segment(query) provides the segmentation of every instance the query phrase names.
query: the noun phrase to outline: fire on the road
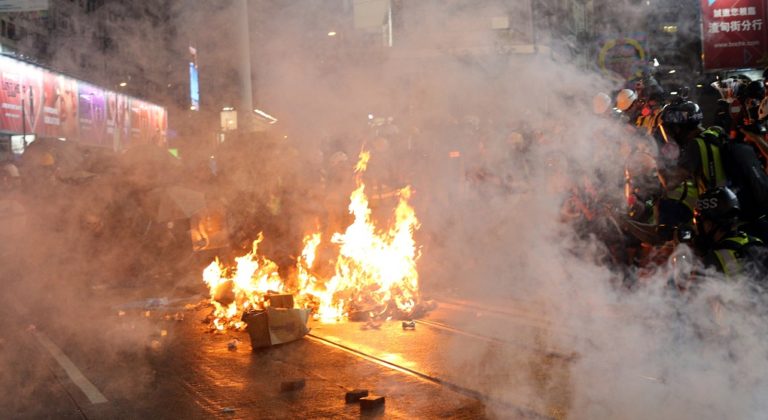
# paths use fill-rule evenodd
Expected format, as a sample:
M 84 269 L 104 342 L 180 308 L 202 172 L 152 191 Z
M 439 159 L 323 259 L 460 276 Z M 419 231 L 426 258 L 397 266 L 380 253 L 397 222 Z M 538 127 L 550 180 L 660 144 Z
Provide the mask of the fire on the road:
M 339 249 L 334 268 L 334 275 L 329 278 L 320 278 L 315 274 L 316 252 L 323 239 L 318 232 L 307 234 L 304 239 L 304 248 L 297 262 L 295 281 L 288 282 L 281 278 L 275 263 L 258 254 L 258 245 L 263 239 L 262 235 L 254 242 L 252 252 L 235 259 L 235 267 L 224 266 L 217 258 L 203 271 L 203 279 L 210 289 L 211 301 L 215 309 L 213 324 L 218 331 L 230 328 L 241 329 L 245 326 L 240 317 L 244 311 L 263 308 L 269 305 L 268 293 L 293 293 L 299 306 L 313 309 L 316 318 L 324 322 L 332 322 L 345 318 L 352 312 L 371 312 L 387 316 L 396 315 L 407 316 L 411 314 L 419 300 L 417 262 L 420 255 L 413 236 L 419 225 L 414 210 L 409 204 L 411 190 L 407 186 L 398 192 L 399 201 L 394 213 L 394 222 L 388 230 L 377 229 L 372 220 L 368 199 L 362 177 L 370 157 L 369 152 L 362 152 L 356 168 L 356 189 L 351 193 L 349 209 L 355 220 L 343 233 L 334 233 L 329 242 Z

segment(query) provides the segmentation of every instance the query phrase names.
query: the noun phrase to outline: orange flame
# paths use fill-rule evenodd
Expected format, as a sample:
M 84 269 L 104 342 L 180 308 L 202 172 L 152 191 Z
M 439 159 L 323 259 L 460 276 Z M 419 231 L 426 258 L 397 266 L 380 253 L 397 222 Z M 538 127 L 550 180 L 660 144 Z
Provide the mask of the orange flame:
M 208 266 L 203 272 L 203 279 L 210 289 L 212 303 L 214 307 L 214 325 L 218 331 L 230 327 L 240 330 L 244 325 L 240 318 L 243 312 L 250 309 L 261 308 L 265 306 L 264 298 L 269 291 L 284 292 L 284 283 L 278 273 L 278 268 L 275 263 L 257 254 L 258 245 L 264 238 L 260 233 L 258 237 L 253 243 L 252 251 L 244 256 L 235 258 L 236 268 L 229 274 L 227 268 L 217 259 Z
M 290 289 L 279 276 L 277 266 L 271 261 L 257 254 L 257 246 L 263 239 L 261 233 L 254 243 L 252 252 L 235 259 L 236 267 L 231 271 L 216 260 L 204 270 L 203 277 L 211 292 L 211 301 L 215 309 L 213 327 L 219 330 L 244 327 L 240 317 L 245 310 L 265 307 L 265 296 L 269 291 L 295 293 L 298 305 L 315 309 L 315 316 L 322 322 L 335 322 L 348 316 L 350 310 L 396 311 L 406 315 L 411 314 L 419 300 L 417 261 L 421 254 L 413 237 L 420 225 L 413 209 L 408 203 L 412 194 L 410 187 L 405 187 L 398 192 L 399 201 L 394 213 L 393 225 L 386 231 L 378 230 L 371 219 L 371 211 L 362 178 L 370 158 L 369 152 L 362 151 L 355 169 L 356 188 L 350 195 L 349 211 L 354 217 L 354 222 L 342 233 L 333 233 L 330 242 L 338 246 L 338 255 L 334 266 L 335 274 L 328 279 L 321 279 L 311 270 L 316 262 L 316 253 L 322 239 L 320 233 L 310 233 L 304 237 L 304 248 L 297 262 L 295 289 Z

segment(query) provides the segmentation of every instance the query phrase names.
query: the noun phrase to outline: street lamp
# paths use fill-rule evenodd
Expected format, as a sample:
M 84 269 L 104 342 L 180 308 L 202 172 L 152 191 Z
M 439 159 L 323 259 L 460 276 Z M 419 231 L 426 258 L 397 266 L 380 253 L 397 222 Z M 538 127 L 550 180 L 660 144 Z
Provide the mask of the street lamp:
M 270 115 L 265 112 L 258 109 L 255 109 L 252 111 L 264 119 L 270 124 L 275 124 L 278 120 L 274 117 Z

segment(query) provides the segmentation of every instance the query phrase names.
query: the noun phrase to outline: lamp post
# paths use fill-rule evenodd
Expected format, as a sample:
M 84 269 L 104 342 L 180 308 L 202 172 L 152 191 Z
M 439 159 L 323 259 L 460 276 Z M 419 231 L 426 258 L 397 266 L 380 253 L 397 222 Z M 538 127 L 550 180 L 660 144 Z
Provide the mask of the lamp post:
M 253 109 L 253 96 L 252 91 L 250 42 L 249 21 L 248 0 L 238 0 L 237 5 L 235 9 L 238 15 L 237 20 L 237 38 L 239 58 L 240 94 L 240 109 L 247 110 Z M 250 118 L 246 117 L 247 121 L 241 121 L 246 128 L 250 128 Z

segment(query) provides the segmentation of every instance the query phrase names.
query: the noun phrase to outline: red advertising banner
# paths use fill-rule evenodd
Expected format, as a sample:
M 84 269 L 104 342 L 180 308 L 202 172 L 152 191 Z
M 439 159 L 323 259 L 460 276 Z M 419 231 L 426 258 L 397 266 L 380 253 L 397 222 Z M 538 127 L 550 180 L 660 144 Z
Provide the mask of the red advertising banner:
M 42 120 L 37 127 L 36 133 L 43 137 L 54 137 L 74 140 L 78 138 L 78 94 L 77 81 L 48 71 L 44 71 L 43 78 L 43 99 Z
M 167 113 L 164 107 L 153 105 L 150 108 L 150 133 L 149 142 L 155 145 L 163 147 L 167 147 Z
M 0 129 L 20 133 L 34 133 L 42 108 L 43 75 L 41 69 L 4 57 L 0 57 Z
M 163 147 L 167 146 L 167 112 L 165 108 L 135 99 L 130 100 L 130 119 L 131 123 L 130 128 L 130 145 L 151 144 Z
M 90 146 L 106 147 L 118 151 L 132 145 L 152 143 L 161 146 L 167 146 L 167 111 L 163 107 L 108 90 L 8 57 L 0 56 L 0 132 L 15 134 L 35 134 L 40 137 L 59 138 Z
M 36 132 L 42 123 L 44 84 L 44 71 L 36 67 L 28 65 L 23 65 L 24 77 L 22 88 L 22 94 L 25 120 L 23 129 L 30 133 Z
M 766 65 L 767 41 L 766 8 L 763 0 L 700 0 L 703 25 L 703 41 L 704 70 L 711 70 L 762 67 Z
M 146 143 L 148 120 L 148 115 L 147 104 L 141 100 L 133 99 L 130 102 L 130 119 L 131 123 L 130 128 L 130 140 L 129 147 Z

